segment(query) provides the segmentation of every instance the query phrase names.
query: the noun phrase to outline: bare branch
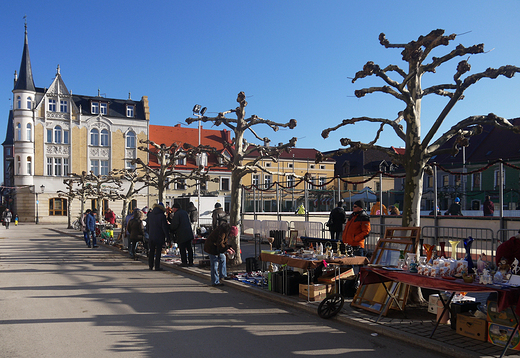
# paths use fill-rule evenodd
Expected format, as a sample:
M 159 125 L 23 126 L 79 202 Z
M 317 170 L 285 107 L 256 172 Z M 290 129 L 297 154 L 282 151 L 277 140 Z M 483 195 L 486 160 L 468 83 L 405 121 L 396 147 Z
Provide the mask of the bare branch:
M 360 117 L 353 118 L 349 119 L 344 119 L 341 124 L 331 128 L 326 129 L 322 131 L 322 137 L 326 139 L 329 135 L 329 133 L 349 124 L 354 124 L 358 122 L 366 121 L 371 122 L 380 123 L 383 125 L 388 125 L 392 127 L 399 138 L 405 141 L 406 135 L 403 129 L 403 125 L 399 124 L 403 117 L 403 112 L 399 112 L 398 116 L 395 120 L 391 120 L 382 118 Z M 378 130 L 381 131 L 382 127 Z

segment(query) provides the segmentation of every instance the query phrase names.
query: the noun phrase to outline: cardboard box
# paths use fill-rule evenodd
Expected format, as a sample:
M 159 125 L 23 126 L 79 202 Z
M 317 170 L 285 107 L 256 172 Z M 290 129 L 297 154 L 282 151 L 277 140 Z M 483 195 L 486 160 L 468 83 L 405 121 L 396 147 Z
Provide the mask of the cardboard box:
M 299 284 L 299 297 L 307 300 L 308 297 L 310 301 L 320 301 L 324 299 L 328 295 L 327 289 L 328 289 L 327 285 L 323 284 L 311 284 L 310 285 L 304 284 Z
M 487 303 L 487 321 L 501 325 L 510 327 L 514 327 L 516 324 L 516 320 L 513 311 L 517 307 L 513 306 L 508 307 L 506 310 L 498 312 L 498 302 L 489 300 Z
M 495 345 L 504 347 L 506 344 L 514 328 L 514 327 L 505 326 L 490 322 L 488 322 L 488 342 L 489 342 Z M 510 343 L 509 348 L 516 350 L 520 350 L 520 338 L 518 330 L 515 333 L 515 334 Z
M 468 314 L 458 314 L 456 322 L 456 332 L 461 335 L 481 341 L 487 341 L 488 338 L 487 333 L 487 321 L 485 320 L 474 317 Z

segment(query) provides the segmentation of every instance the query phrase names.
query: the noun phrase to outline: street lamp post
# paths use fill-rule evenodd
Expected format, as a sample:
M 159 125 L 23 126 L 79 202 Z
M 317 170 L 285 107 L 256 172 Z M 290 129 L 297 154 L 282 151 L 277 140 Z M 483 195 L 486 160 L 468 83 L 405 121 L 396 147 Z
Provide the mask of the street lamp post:
M 206 107 L 201 108 L 201 106 L 197 104 L 193 107 L 193 113 L 198 119 L 199 117 L 198 124 L 198 144 L 200 147 L 201 143 L 201 125 L 200 118 L 203 117 L 207 109 Z M 201 183 L 200 179 L 197 179 L 197 198 L 198 196 L 197 205 L 197 227 L 200 227 L 200 199 Z M 197 165 L 200 166 L 202 162 L 201 154 L 199 153 L 197 156 L 198 161 Z
M 36 219 L 35 224 L 39 224 L 39 196 L 40 192 L 42 195 L 44 192 L 45 187 L 46 186 L 42 185 L 40 187 L 40 191 L 39 193 L 33 185 L 33 193 L 35 193 L 36 197 Z

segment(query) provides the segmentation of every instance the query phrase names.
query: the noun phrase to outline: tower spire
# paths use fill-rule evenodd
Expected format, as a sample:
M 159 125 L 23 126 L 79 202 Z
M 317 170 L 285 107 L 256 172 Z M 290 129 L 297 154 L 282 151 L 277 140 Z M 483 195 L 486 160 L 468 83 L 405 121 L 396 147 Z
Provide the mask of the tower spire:
M 26 16 L 24 16 L 25 22 L 24 26 L 25 28 L 25 35 L 24 46 L 20 68 L 18 78 L 15 85 L 14 90 L 26 90 L 35 91 L 35 87 L 32 72 L 30 60 L 28 42 L 27 27 Z

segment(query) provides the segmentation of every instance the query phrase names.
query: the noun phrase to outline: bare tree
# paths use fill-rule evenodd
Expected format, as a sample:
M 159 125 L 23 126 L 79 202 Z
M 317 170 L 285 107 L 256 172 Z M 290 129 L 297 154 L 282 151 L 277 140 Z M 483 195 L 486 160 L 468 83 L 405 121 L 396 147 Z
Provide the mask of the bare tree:
M 124 219 L 128 212 L 128 204 L 137 196 L 141 190 L 147 187 L 146 185 L 135 186 L 139 182 L 145 182 L 145 176 L 141 174 L 136 170 L 124 169 L 120 169 L 112 171 L 112 175 L 117 178 L 123 182 L 128 182 L 129 184 L 128 190 L 125 192 L 119 192 L 115 193 L 119 199 L 123 201 L 123 206 L 121 214 L 124 224 Z
M 468 146 L 470 137 L 481 133 L 482 125 L 486 124 L 519 132 L 519 128 L 513 126 L 509 121 L 494 114 L 470 116 L 455 125 L 436 140 L 433 139 L 449 113 L 458 101 L 463 99 L 465 91 L 479 80 L 486 78 L 494 79 L 501 75 L 511 79 L 520 69 L 512 65 L 503 66 L 497 69 L 489 68 L 483 72 L 462 77 L 470 71 L 471 67 L 467 60 L 459 61 L 452 83 L 439 84 L 423 89 L 421 81 L 425 73 L 435 73 L 439 66 L 455 58 L 484 52 L 484 44 L 467 47 L 460 45 L 442 57 L 429 57 L 430 52 L 441 45 L 446 46 L 456 38 L 455 34 L 444 36 L 444 30 L 439 29 L 406 44 L 391 44 L 382 32 L 379 36 L 380 44 L 387 48 L 402 48 L 402 59 L 409 64 L 406 72 L 395 64 L 382 68 L 372 62 L 367 62 L 361 71 L 357 72 L 351 82 L 374 75 L 385 81 L 386 85 L 355 90 L 355 96 L 361 98 L 368 94 L 382 92 L 390 95 L 404 103 L 404 109 L 398 113 L 395 119 L 363 117 L 344 119 L 340 125 L 323 130 L 322 135 L 326 139 L 330 132 L 347 125 L 362 122 L 371 122 L 381 124 L 373 140 L 368 143 L 356 142 L 348 138 L 341 138 L 341 144 L 348 147 L 333 154 L 349 153 L 359 149 L 364 150 L 371 148 L 387 153 L 398 164 L 402 165 L 406 174 L 402 226 L 420 226 L 420 209 L 423 175 L 429 159 L 436 155 L 449 151 L 455 156 L 462 146 Z M 447 97 L 448 101 L 425 136 L 421 138 L 421 103 L 423 98 L 431 94 Z M 405 144 L 405 155 L 398 155 L 389 148 L 381 147 L 376 144 L 385 125 L 389 126 Z M 451 138 L 455 138 L 453 148 L 441 149 Z M 389 76 L 394 72 L 401 80 L 395 80 Z M 317 162 L 324 159 L 320 152 L 317 157 Z
M 132 160 L 132 164 L 138 165 L 138 169 L 146 173 L 140 180 L 144 181 L 147 185 L 156 188 L 158 192 L 158 201 L 163 202 L 164 196 L 164 192 L 169 185 L 175 183 L 186 183 L 187 180 L 203 180 L 208 177 L 204 173 L 204 167 L 200 165 L 189 171 L 181 171 L 175 168 L 176 163 L 180 158 L 195 159 L 200 153 L 216 154 L 215 148 L 202 145 L 195 147 L 186 142 L 182 147 L 180 143 L 174 143 L 168 146 L 164 144 L 158 144 L 149 140 L 142 140 L 139 142 L 147 145 L 138 147 L 138 149 L 149 153 L 149 155 L 155 156 L 157 160 L 157 165 L 145 163 L 139 158 Z
M 244 92 L 239 92 L 237 99 L 239 106 L 234 109 L 219 113 L 216 117 L 187 118 L 186 121 L 189 124 L 199 120 L 203 122 L 212 122 L 218 126 L 223 124 L 232 130 L 235 136 L 230 143 L 224 142 L 224 146 L 229 150 L 232 155 L 230 160 L 225 159 L 229 167 L 232 171 L 231 186 L 230 223 L 240 228 L 241 196 L 242 196 L 242 179 L 245 175 L 265 169 L 259 164 L 262 159 L 270 158 L 276 161 L 281 151 L 294 147 L 297 139 L 293 138 L 287 143 L 272 147 L 268 145 L 270 141 L 267 137 L 262 138 L 254 131 L 252 127 L 259 124 L 265 124 L 272 128 L 274 131 L 278 131 L 279 127 L 287 127 L 291 129 L 296 128 L 296 119 L 291 119 L 288 123 L 282 124 L 263 119 L 253 114 L 250 118 L 245 118 L 246 97 Z M 248 130 L 253 134 L 256 139 L 263 142 L 261 145 L 253 144 L 247 142 L 243 134 Z M 240 253 L 240 238 L 236 236 L 231 243 L 237 253 Z M 241 256 L 237 254 L 232 264 L 241 264 L 242 260 Z M 256 158 L 248 161 L 247 156 L 255 151 L 259 154 Z M 237 118 L 235 119 L 225 117 L 230 113 L 234 113 Z

